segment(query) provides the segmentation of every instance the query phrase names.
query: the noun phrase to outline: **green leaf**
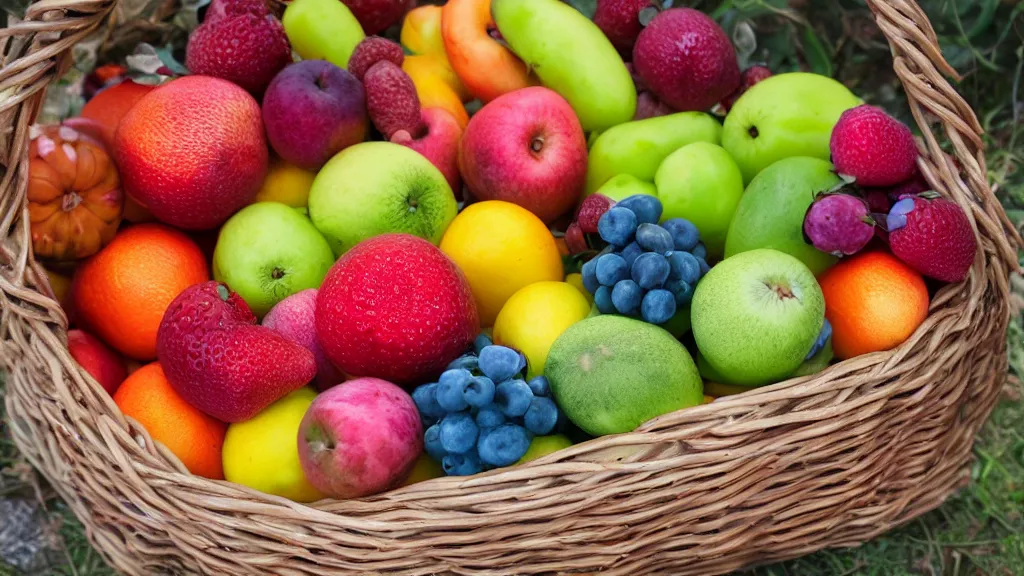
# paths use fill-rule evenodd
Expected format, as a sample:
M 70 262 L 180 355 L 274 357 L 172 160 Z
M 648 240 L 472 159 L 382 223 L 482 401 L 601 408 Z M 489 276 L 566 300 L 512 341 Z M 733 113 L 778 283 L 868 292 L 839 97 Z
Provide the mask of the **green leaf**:
M 832 78 L 834 71 L 830 51 L 825 46 L 812 28 L 808 26 L 803 28 L 803 43 L 805 56 L 812 72 Z
M 588 18 L 592 19 L 596 10 L 596 0 L 566 0 L 567 3 L 572 6 Z
M 3 12 L 20 20 L 23 18 L 29 4 L 29 0 L 0 0 L 0 8 Z M 12 23 L 5 19 L 5 27 Z

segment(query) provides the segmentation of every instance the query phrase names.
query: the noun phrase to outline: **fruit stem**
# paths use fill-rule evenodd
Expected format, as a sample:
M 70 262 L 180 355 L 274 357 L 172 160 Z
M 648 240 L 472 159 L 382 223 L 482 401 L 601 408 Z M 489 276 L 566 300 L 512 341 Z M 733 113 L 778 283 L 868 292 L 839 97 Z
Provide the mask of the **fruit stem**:
M 66 212 L 74 210 L 82 201 L 82 197 L 74 192 L 70 192 L 63 195 L 62 200 L 62 210 Z
M 783 299 L 794 298 L 795 296 L 789 286 L 780 283 L 770 282 L 766 282 L 765 284 L 768 288 L 772 290 L 777 294 L 779 298 Z
M 271 277 L 276 280 L 277 280 L 282 278 L 285 274 L 284 270 L 278 267 L 276 267 L 272 270 Z
M 544 146 L 544 138 L 540 136 L 536 136 L 531 140 L 530 147 L 532 152 L 536 154 L 541 152 Z

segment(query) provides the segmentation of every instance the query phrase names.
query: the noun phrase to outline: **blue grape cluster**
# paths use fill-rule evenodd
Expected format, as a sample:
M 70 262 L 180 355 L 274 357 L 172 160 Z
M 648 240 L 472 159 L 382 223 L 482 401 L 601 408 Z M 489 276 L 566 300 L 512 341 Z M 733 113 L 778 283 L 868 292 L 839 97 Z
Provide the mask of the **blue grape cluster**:
M 485 334 L 480 334 L 474 342 L 474 351 L 464 355 L 452 362 L 436 383 L 423 384 L 415 389 L 412 396 L 425 426 L 424 442 L 427 453 L 441 463 L 446 475 L 464 476 L 516 463 L 526 452 L 534 436 L 552 433 L 564 418 L 551 396 L 548 380 L 543 375 L 524 381 L 526 359 L 522 354 L 510 348 L 493 344 Z
M 664 324 L 674 316 L 677 309 L 689 304 L 697 284 L 708 271 L 707 253 L 695 225 L 682 218 L 670 219 L 659 225 L 663 209 L 660 199 L 649 195 L 635 195 L 618 202 L 598 220 L 598 233 L 610 245 L 597 256 L 582 266 L 583 284 L 594 297 L 595 304 L 602 314 L 618 314 L 640 318 L 652 324 Z

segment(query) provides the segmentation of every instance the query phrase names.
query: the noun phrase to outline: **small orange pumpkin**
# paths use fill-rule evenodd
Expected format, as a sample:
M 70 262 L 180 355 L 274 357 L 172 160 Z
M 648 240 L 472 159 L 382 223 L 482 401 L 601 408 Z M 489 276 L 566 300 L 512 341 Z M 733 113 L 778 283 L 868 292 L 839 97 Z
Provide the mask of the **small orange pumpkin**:
M 31 133 L 29 179 L 27 194 L 33 245 L 37 257 L 61 261 L 81 259 L 92 255 L 113 239 L 121 220 L 124 206 L 124 197 L 116 165 L 99 139 L 68 125 L 32 126 Z

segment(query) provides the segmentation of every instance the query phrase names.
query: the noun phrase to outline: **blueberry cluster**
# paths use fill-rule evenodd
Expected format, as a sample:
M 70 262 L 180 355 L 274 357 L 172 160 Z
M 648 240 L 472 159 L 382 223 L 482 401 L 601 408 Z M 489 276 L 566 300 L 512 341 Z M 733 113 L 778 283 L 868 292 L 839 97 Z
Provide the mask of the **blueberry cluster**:
M 663 209 L 660 199 L 649 195 L 634 195 L 619 202 L 602 215 L 598 222 L 598 233 L 610 246 L 582 267 L 583 284 L 593 294 L 595 303 L 602 314 L 618 314 L 640 318 L 652 324 L 663 324 L 671 319 L 678 309 L 691 301 L 695 287 L 708 270 L 706 247 L 700 241 L 697 227 L 687 220 L 679 218 L 670 219 L 659 225 Z
M 535 377 L 527 382 L 523 378 L 527 362 L 522 354 L 510 348 L 493 344 L 486 335 L 480 334 L 474 343 L 474 351 L 462 356 L 451 363 L 436 383 L 425 384 L 416 388 L 412 395 L 426 428 L 424 436 L 425 449 L 430 456 L 441 463 L 446 474 L 463 476 L 516 463 L 527 451 L 534 435 L 550 434 L 563 418 L 551 396 L 549 384 L 544 376 Z

